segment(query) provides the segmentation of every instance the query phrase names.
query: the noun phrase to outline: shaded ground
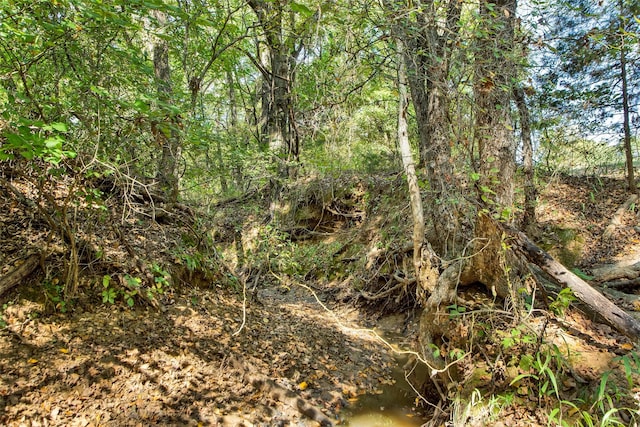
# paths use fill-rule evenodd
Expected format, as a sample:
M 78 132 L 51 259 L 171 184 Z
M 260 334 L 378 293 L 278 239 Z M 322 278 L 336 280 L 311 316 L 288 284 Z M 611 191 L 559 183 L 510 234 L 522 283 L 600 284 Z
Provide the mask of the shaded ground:
M 341 327 L 334 317 L 321 310 L 311 295 L 303 290 L 262 289 L 249 307 L 245 327 L 236 335 L 242 323 L 242 303 L 237 296 L 221 290 L 198 290 L 182 295 L 162 312 L 111 307 L 95 311 L 40 317 L 42 307 L 22 301 L 4 311 L 9 328 L 0 337 L 0 424 L 7 425 L 242 425 L 316 425 L 302 417 L 295 408 L 273 400 L 245 380 L 245 370 L 272 378 L 285 388 L 293 390 L 327 414 L 339 414 L 348 401 L 364 393 L 376 393 L 389 379 L 394 362 L 387 351 L 367 333 Z M 334 312 L 344 326 L 357 326 L 358 313 L 340 308 Z
M 273 388 L 290 391 L 338 422 L 363 401 L 369 406 L 389 405 L 373 398 L 400 381 L 393 352 L 362 327 L 375 325 L 371 303 L 366 311 L 357 303 L 355 284 L 370 282 L 389 287 L 393 269 L 402 266 L 402 258 L 391 251 L 379 257 L 386 263 L 371 264 L 364 244 L 353 251 L 357 241 L 382 245 L 385 232 L 391 240 L 411 235 L 394 221 L 407 215 L 373 207 L 366 213 L 353 198 L 314 213 L 315 205 L 305 205 L 307 225 L 291 227 L 292 237 L 325 241 L 332 249 L 326 254 L 309 252 L 320 270 L 298 268 L 330 312 L 317 301 L 310 289 L 298 286 L 295 279 L 279 280 L 263 272 L 279 264 L 277 259 L 260 260 L 260 250 L 248 246 L 260 239 L 248 226 L 262 220 L 242 212 L 242 202 L 231 207 L 238 217 L 226 214 L 214 235 L 239 257 L 252 249 L 260 265 L 248 279 L 246 318 L 243 323 L 242 286 L 230 287 L 228 266 L 215 264 L 215 258 L 197 258 L 208 251 L 205 231 L 171 217 L 153 222 L 149 202 L 127 198 L 130 215 L 118 210 L 121 193 L 105 198 L 103 205 L 76 212 L 74 225 L 80 243 L 80 284 L 84 293 L 67 307 L 57 299 L 67 259 L 63 240 L 51 237 L 42 218 L 4 191 L 0 195 L 0 277 L 28 252 L 45 249 L 47 256 L 46 272 L 34 273 L 30 280 L 2 296 L 2 319 L 6 326 L 0 330 L 0 424 L 14 426 L 46 425 L 113 426 L 143 425 L 312 426 L 317 424 L 301 414 L 290 399 L 278 398 Z M 629 212 L 611 240 L 603 242 L 600 235 L 626 196 L 620 180 L 561 178 L 546 186 L 541 196 L 537 240 L 566 263 L 588 272 L 592 266 L 631 256 L 640 244 L 635 214 Z M 564 321 L 533 327 L 546 328 L 547 338 L 572 354 L 575 374 L 581 381 L 562 385 L 568 394 L 579 392 L 581 387 L 596 387 L 603 372 L 617 366 L 613 359 L 634 347 L 624 338 L 573 309 Z M 548 425 L 543 402 L 528 397 L 526 389 L 513 404 L 495 416 L 466 416 L 467 425 L 477 425 Z M 173 285 L 157 296 L 158 308 L 152 308 L 138 295 L 131 310 L 122 298 L 128 275 L 142 278 L 141 289 L 148 290 L 159 277 L 155 263 L 170 271 Z M 465 372 L 487 371 L 476 378 L 466 377 L 464 387 L 497 386 L 497 364 L 489 366 L 486 355 L 474 354 L 462 363 Z M 390 325 L 378 324 L 388 336 L 410 348 L 413 330 L 403 314 Z M 483 289 L 467 289 L 462 297 L 469 309 L 502 309 Z M 102 277 L 107 273 L 121 288 L 114 304 L 102 303 Z M 419 425 L 424 409 L 401 415 L 409 425 Z M 507 320 L 495 320 L 496 333 L 510 330 Z M 380 302 L 385 307 L 406 306 L 407 295 L 390 303 Z M 28 183 L 16 182 L 15 187 L 25 194 L 35 191 Z M 363 224 L 361 236 L 339 234 Z M 322 283 L 317 277 L 325 271 L 335 277 Z M 50 192 L 63 201 L 66 193 L 56 188 Z M 273 381 L 274 385 L 256 384 L 253 377 Z M 362 268 L 361 276 L 350 280 L 357 268 Z M 334 243 L 347 240 L 355 242 L 343 247 Z M 362 426 L 377 422 L 365 417 Z M 365 190 L 358 189 L 358 197 L 364 199 Z

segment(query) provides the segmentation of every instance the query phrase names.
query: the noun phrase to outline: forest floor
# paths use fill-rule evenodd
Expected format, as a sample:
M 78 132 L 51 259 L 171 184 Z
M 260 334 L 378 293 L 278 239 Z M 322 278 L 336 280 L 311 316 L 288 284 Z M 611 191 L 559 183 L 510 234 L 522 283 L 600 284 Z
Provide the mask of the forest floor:
M 162 222 L 134 215 L 117 226 L 97 223 L 91 213 L 77 229 L 78 240 L 88 247 L 80 256 L 79 296 L 68 302 L 60 299 L 66 258 L 53 241 L 43 221 L 5 190 L 0 195 L 0 278 L 36 247 L 49 252 L 44 269 L 0 297 L 0 424 L 10 426 L 128 426 L 166 425 L 221 426 L 313 426 L 322 423 L 324 414 L 337 424 L 417 426 L 425 422 L 428 411 L 398 376 L 399 362 L 393 349 L 410 348 L 415 337 L 415 311 L 409 309 L 394 317 L 381 316 L 375 305 L 363 305 L 345 279 L 316 284 L 310 274 L 303 280 L 286 279 L 261 268 L 242 270 L 242 279 L 229 286 L 225 277 L 236 271 L 223 264 L 215 274 L 183 268 L 196 255 L 183 248 L 191 226 L 170 217 Z M 593 266 L 637 258 L 640 251 L 640 233 L 634 214 L 628 213 L 610 240 L 600 238 L 614 213 L 627 197 L 620 180 L 571 178 L 556 178 L 542 189 L 538 211 L 539 223 L 534 238 L 568 265 L 588 273 Z M 568 335 L 555 325 L 548 328 L 580 355 L 572 367 L 585 382 L 594 382 L 615 365 L 614 358 L 633 348 L 627 339 L 572 308 L 564 321 L 574 331 Z M 492 426 L 548 425 L 535 400 L 513 407 L 493 420 Z M 134 290 L 129 282 L 134 274 L 165 286 L 155 297 L 155 307 L 138 293 L 131 309 L 124 296 Z M 344 230 L 326 230 L 317 233 L 315 242 L 330 245 L 338 239 L 349 240 Z M 14 187 L 24 195 L 34 190 L 28 183 L 14 182 Z M 391 400 L 371 400 L 372 396 L 394 393 L 404 394 Z M 376 405 L 375 411 L 389 416 L 368 419 L 366 411 Z M 619 301 L 628 311 L 638 308 L 626 301 Z M 378 333 L 394 341 L 390 346 L 380 339 Z M 107 292 L 120 284 L 110 300 Z M 148 262 L 145 268 L 133 254 Z

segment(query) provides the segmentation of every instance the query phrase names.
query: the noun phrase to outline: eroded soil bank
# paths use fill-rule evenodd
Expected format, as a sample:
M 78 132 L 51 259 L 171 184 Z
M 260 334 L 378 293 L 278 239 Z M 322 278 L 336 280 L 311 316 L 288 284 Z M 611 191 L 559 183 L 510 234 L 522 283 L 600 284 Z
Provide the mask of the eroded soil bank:
M 111 216 L 104 218 L 104 209 L 84 210 L 77 216 L 81 297 L 66 304 L 60 298 L 61 272 L 67 261 L 64 242 L 49 239 L 45 223 L 6 193 L 0 194 L 0 277 L 33 249 L 47 247 L 46 267 L 2 296 L 0 339 L 0 424 L 11 426 L 144 426 L 148 425 L 271 426 L 315 426 L 312 411 L 322 413 L 336 424 L 357 426 L 393 425 L 416 426 L 430 419 L 434 408 L 422 401 L 404 381 L 404 363 L 392 349 L 413 349 L 419 307 L 413 293 L 396 286 L 398 272 L 406 272 L 408 256 L 404 246 L 410 227 L 401 178 L 383 178 L 370 184 L 374 191 L 357 181 L 307 184 L 296 203 L 290 197 L 290 223 L 279 217 L 279 227 L 267 233 L 264 218 L 243 199 L 220 208 L 219 223 L 199 229 L 179 215 L 155 221 L 144 215 L 121 216 L 116 196 L 106 201 Z M 564 179 L 550 183 L 542 193 L 534 239 L 569 266 L 587 276 L 595 266 L 635 257 L 640 248 L 640 232 L 634 212 L 628 212 L 610 240 L 600 236 L 626 195 L 615 180 Z M 503 306 L 483 286 L 461 290 L 457 306 L 487 317 L 496 341 L 482 351 L 469 352 L 459 365 L 465 375 L 454 389 L 441 391 L 445 397 L 472 396 L 476 388 L 488 394 L 476 407 L 457 399 L 446 411 L 455 425 L 548 426 L 553 400 L 536 395 L 537 385 L 530 381 L 510 388 L 509 382 L 526 371 L 509 364 L 504 344 L 516 330 Z M 571 363 L 565 370 L 560 391 L 570 399 L 598 389 L 603 374 L 610 370 L 609 384 L 624 386 L 628 382 L 619 358 L 635 348 L 623 337 L 573 307 L 544 326 L 544 341 L 556 345 Z M 153 284 L 169 272 L 173 284 L 164 288 L 155 308 L 138 294 L 131 309 L 126 302 L 128 276 Z M 246 292 L 229 267 L 244 264 Z M 616 302 L 630 311 L 638 308 L 627 288 L 627 298 Z M 113 288 L 117 298 L 110 302 L 100 293 Z M 531 325 L 543 329 L 544 316 L 533 317 Z M 371 330 L 393 343 L 391 348 L 374 335 Z M 472 349 L 473 335 L 460 337 Z M 135 208 L 145 212 L 151 208 L 142 202 Z M 390 290 L 398 290 L 381 299 L 373 298 Z M 25 195 L 30 188 L 14 183 Z M 113 281 L 103 288 L 105 275 Z M 388 313 L 399 313 L 391 322 Z

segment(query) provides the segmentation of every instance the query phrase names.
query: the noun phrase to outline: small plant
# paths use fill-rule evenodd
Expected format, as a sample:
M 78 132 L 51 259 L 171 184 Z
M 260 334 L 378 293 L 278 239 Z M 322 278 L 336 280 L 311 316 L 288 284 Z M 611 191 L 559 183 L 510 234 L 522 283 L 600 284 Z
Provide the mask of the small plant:
M 128 285 L 128 289 L 123 290 L 123 298 L 128 307 L 133 307 L 135 302 L 134 298 L 139 292 L 141 281 L 139 278 L 135 278 L 126 274 L 125 279 Z
M 152 266 L 152 272 L 154 276 L 154 282 L 152 286 L 147 290 L 147 296 L 151 299 L 157 295 L 165 293 L 166 288 L 170 287 L 170 283 L 169 280 L 171 276 L 168 272 L 163 269 L 158 265 L 154 263 Z
M 574 296 L 573 291 L 569 288 L 563 288 L 558 294 L 555 300 L 550 303 L 549 308 L 554 314 L 561 317 L 572 302 L 576 301 L 576 297 Z
M 577 276 L 586 281 L 592 280 L 596 277 L 587 274 L 578 268 L 575 268 L 571 271 Z
M 102 284 L 103 288 L 102 295 L 102 303 L 108 303 L 113 305 L 117 296 L 117 292 L 116 289 L 110 286 L 111 280 L 111 276 L 105 274 L 102 279 Z
M 449 314 L 450 319 L 461 316 L 462 315 L 466 312 L 466 307 L 457 305 L 458 304 L 454 304 L 447 307 Z
M 2 309 L 0 312 L 0 329 L 5 329 L 8 325 L 6 321 L 4 320 L 3 313 L 11 304 L 12 303 L 5 303 L 2 305 Z
M 64 297 L 64 285 L 59 283 L 59 279 L 55 278 L 50 281 L 44 281 L 43 284 L 46 299 L 51 302 L 55 310 L 65 313 L 68 311 L 68 306 L 67 302 Z

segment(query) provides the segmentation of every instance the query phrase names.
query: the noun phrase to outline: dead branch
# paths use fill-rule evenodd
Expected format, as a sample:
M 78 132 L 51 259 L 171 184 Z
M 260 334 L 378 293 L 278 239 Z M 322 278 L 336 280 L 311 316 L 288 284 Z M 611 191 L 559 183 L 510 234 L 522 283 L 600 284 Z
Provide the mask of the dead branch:
M 2 277 L 0 277 L 0 297 L 6 292 L 22 282 L 38 267 L 40 259 L 40 255 L 36 254 L 31 254 L 18 266 Z
M 640 303 L 640 296 L 626 293 L 613 289 L 604 287 L 599 289 L 605 294 L 614 299 L 621 300 L 627 303 L 635 306 Z
M 34 201 L 28 198 L 23 194 L 14 186 L 8 181 L 1 177 L 0 178 L 0 185 L 4 187 L 10 191 L 14 195 L 18 201 L 27 207 L 32 209 L 36 209 L 37 207 Z
M 325 206 L 325 209 L 332 214 L 337 216 L 341 216 L 347 218 L 362 218 L 365 216 L 365 212 L 361 211 L 354 211 L 353 213 L 349 213 L 341 212 L 336 209 L 333 209 L 328 206 Z
M 391 294 L 395 291 L 403 287 L 407 286 L 407 279 L 402 279 L 402 281 L 398 281 L 396 285 L 391 288 L 373 295 L 365 291 L 360 291 L 360 296 L 369 301 L 373 301 L 378 300 L 385 298 Z M 415 279 L 412 280 L 415 282 Z

